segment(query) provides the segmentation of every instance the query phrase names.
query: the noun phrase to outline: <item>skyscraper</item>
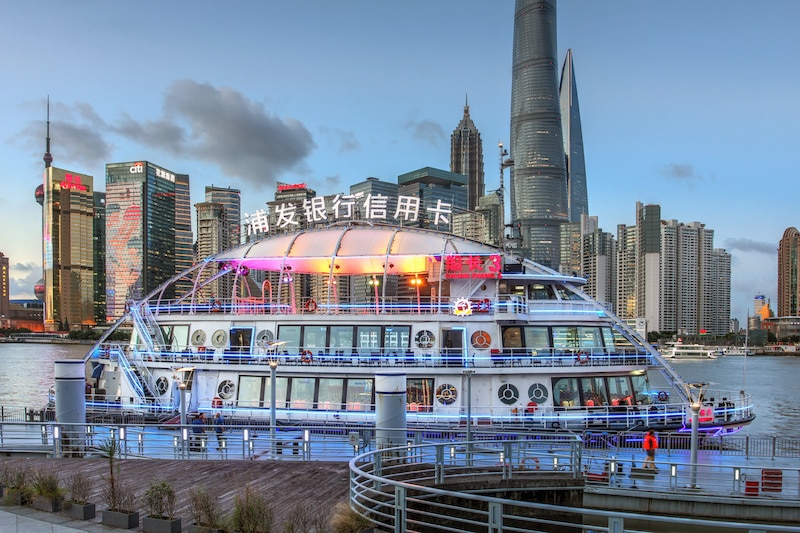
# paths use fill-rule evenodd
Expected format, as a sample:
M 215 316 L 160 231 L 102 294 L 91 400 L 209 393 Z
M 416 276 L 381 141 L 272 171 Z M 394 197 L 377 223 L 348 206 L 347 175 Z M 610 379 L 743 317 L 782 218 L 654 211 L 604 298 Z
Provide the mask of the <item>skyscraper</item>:
M 227 218 L 227 211 L 224 205 L 219 202 L 206 201 L 195 205 L 197 220 L 197 254 L 199 258 L 205 258 L 219 253 L 230 248 L 229 224 Z M 214 280 L 204 288 L 206 298 L 221 299 L 226 302 L 231 296 L 231 288 L 228 276 Z M 200 282 L 204 283 L 217 273 L 205 268 L 200 275 Z M 205 195 L 208 197 L 208 190 Z
M 176 275 L 176 174 L 161 167 L 146 161 L 106 164 L 106 273 L 107 315 L 112 321 L 123 314 L 127 300 L 142 298 L 161 284 Z M 165 298 L 172 298 L 171 294 L 164 294 Z
M 45 170 L 44 178 L 43 231 L 44 260 L 43 264 L 45 287 L 44 310 L 44 329 L 49 332 L 95 325 L 94 302 L 94 211 L 93 177 L 49 166 Z
M 800 233 L 794 226 L 785 230 L 778 249 L 778 280 L 777 295 L 778 299 L 777 312 L 777 317 L 800 316 L 798 305 L 800 301 Z
M 523 255 L 552 268 L 559 268 L 560 224 L 570 219 L 567 195 L 567 182 L 558 83 L 556 9 L 555 0 L 517 0 L 515 10 L 512 70 L 510 154 L 514 162 L 510 178 L 511 224 L 521 240 L 520 251 Z
M 468 179 L 467 185 L 468 189 L 468 203 L 467 208 L 472 211 L 476 210 L 479 200 L 484 194 L 484 172 L 482 143 L 480 134 L 470 116 L 468 103 L 465 103 L 463 117 L 451 135 L 450 172 L 466 175 Z
M 190 194 L 190 177 L 186 174 L 175 174 L 175 218 L 174 222 L 175 232 L 175 245 L 174 257 L 176 273 L 182 272 L 190 268 L 194 262 L 194 235 L 192 229 L 192 216 Z M 189 280 L 180 280 L 176 285 L 176 290 L 180 293 L 190 290 L 193 283 Z
M 581 215 L 588 214 L 588 199 L 585 162 L 578 96 L 573 64 L 572 50 L 568 49 L 561 74 L 560 91 L 560 102 L 565 155 L 566 159 L 567 195 L 570 222 L 577 223 L 581 221 Z
M 219 203 L 224 207 L 226 226 L 225 231 L 228 235 L 227 242 L 222 243 L 222 248 L 218 249 L 214 253 L 230 248 L 238 246 L 241 242 L 241 194 L 239 189 L 234 189 L 230 187 L 218 187 L 212 186 L 205 186 L 205 202 Z M 205 257 L 205 256 L 198 251 L 198 257 Z
M 4 324 L 0 324 L 0 328 L 6 327 L 5 324 L 5 320 L 9 318 L 10 292 L 9 259 L 0 251 L 0 319 Z

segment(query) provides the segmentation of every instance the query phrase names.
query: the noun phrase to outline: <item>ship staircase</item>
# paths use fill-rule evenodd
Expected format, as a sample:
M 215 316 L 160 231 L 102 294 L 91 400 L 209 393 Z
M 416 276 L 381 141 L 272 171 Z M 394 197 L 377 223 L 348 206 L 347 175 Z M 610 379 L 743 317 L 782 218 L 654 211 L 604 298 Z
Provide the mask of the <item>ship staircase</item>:
M 163 333 L 145 300 L 144 302 L 130 305 L 128 314 L 133 324 L 138 342 L 132 343 L 130 352 L 120 349 L 116 354 L 122 374 L 129 380 L 138 402 L 143 405 L 152 405 L 154 414 L 160 415 L 169 411 L 156 392 L 157 390 L 153 376 L 145 363 L 144 354 L 152 354 L 157 352 L 166 345 Z
M 659 352 L 654 348 L 636 331 L 630 328 L 612 312 L 599 304 L 596 304 L 598 308 L 602 310 L 604 314 L 614 319 L 612 322 L 612 327 L 614 331 L 623 337 L 635 347 L 639 345 L 643 346 L 647 353 L 648 361 L 648 365 L 658 371 L 679 395 L 684 401 L 689 402 L 691 401 L 687 394 L 684 382 L 674 369 L 670 366 Z M 639 350 L 637 348 L 637 359 Z

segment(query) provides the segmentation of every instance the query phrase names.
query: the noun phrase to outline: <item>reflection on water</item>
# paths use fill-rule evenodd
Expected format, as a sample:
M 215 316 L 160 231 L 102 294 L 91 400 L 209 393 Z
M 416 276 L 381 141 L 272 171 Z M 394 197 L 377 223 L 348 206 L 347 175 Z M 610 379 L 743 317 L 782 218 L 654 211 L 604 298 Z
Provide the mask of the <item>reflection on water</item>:
M 18 406 L 40 408 L 46 404 L 48 389 L 54 385 L 54 363 L 58 360 L 82 358 L 92 346 L 85 345 L 10 343 L 0 343 L 0 364 L 2 368 L 0 375 L 0 405 L 14 407 Z

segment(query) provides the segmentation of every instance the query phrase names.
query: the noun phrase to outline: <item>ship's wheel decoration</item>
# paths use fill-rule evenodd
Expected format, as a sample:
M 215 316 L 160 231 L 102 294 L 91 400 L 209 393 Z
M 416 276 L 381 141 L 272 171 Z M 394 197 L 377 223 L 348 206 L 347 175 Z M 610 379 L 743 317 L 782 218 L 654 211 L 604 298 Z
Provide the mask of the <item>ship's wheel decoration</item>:
M 219 397 L 225 400 L 231 399 L 235 392 L 235 384 L 230 380 L 225 380 L 219 384 L 217 392 Z
M 415 341 L 419 348 L 430 348 L 434 345 L 435 337 L 433 333 L 427 330 L 421 330 L 416 334 Z
M 163 396 L 169 389 L 169 383 L 166 377 L 159 377 L 156 381 L 155 387 L 157 392 L 159 396 Z
M 459 298 L 454 301 L 453 307 L 453 313 L 457 316 L 468 316 L 472 314 L 472 306 L 470 300 L 466 298 Z
M 528 396 L 531 401 L 540 404 L 547 401 L 549 395 L 547 388 L 543 384 L 539 383 L 534 383 L 529 387 L 528 392 Z
M 519 391 L 516 386 L 509 384 L 503 384 L 498 390 L 498 397 L 501 402 L 507 405 L 513 405 L 518 401 L 519 397 Z
M 442 384 L 437 388 L 436 393 L 436 397 L 439 402 L 444 405 L 448 405 L 452 403 L 456 400 L 457 396 L 457 391 L 456 387 L 450 384 Z

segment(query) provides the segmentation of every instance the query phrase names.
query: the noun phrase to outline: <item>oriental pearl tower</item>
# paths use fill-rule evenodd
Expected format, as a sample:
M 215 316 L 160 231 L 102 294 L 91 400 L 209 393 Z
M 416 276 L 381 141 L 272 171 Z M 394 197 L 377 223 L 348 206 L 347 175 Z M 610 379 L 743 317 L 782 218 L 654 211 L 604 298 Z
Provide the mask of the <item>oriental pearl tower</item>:
M 45 170 L 51 167 L 53 158 L 50 152 L 50 134 L 49 130 L 50 126 L 49 113 L 49 97 L 48 95 L 47 104 L 47 123 L 46 146 L 46 150 L 43 156 L 43 160 L 45 164 Z M 38 301 L 44 301 L 45 288 L 44 281 L 42 277 L 34 286 L 34 294 Z M 42 183 L 37 186 L 34 193 L 36 202 L 42 207 L 44 203 L 44 184 Z

